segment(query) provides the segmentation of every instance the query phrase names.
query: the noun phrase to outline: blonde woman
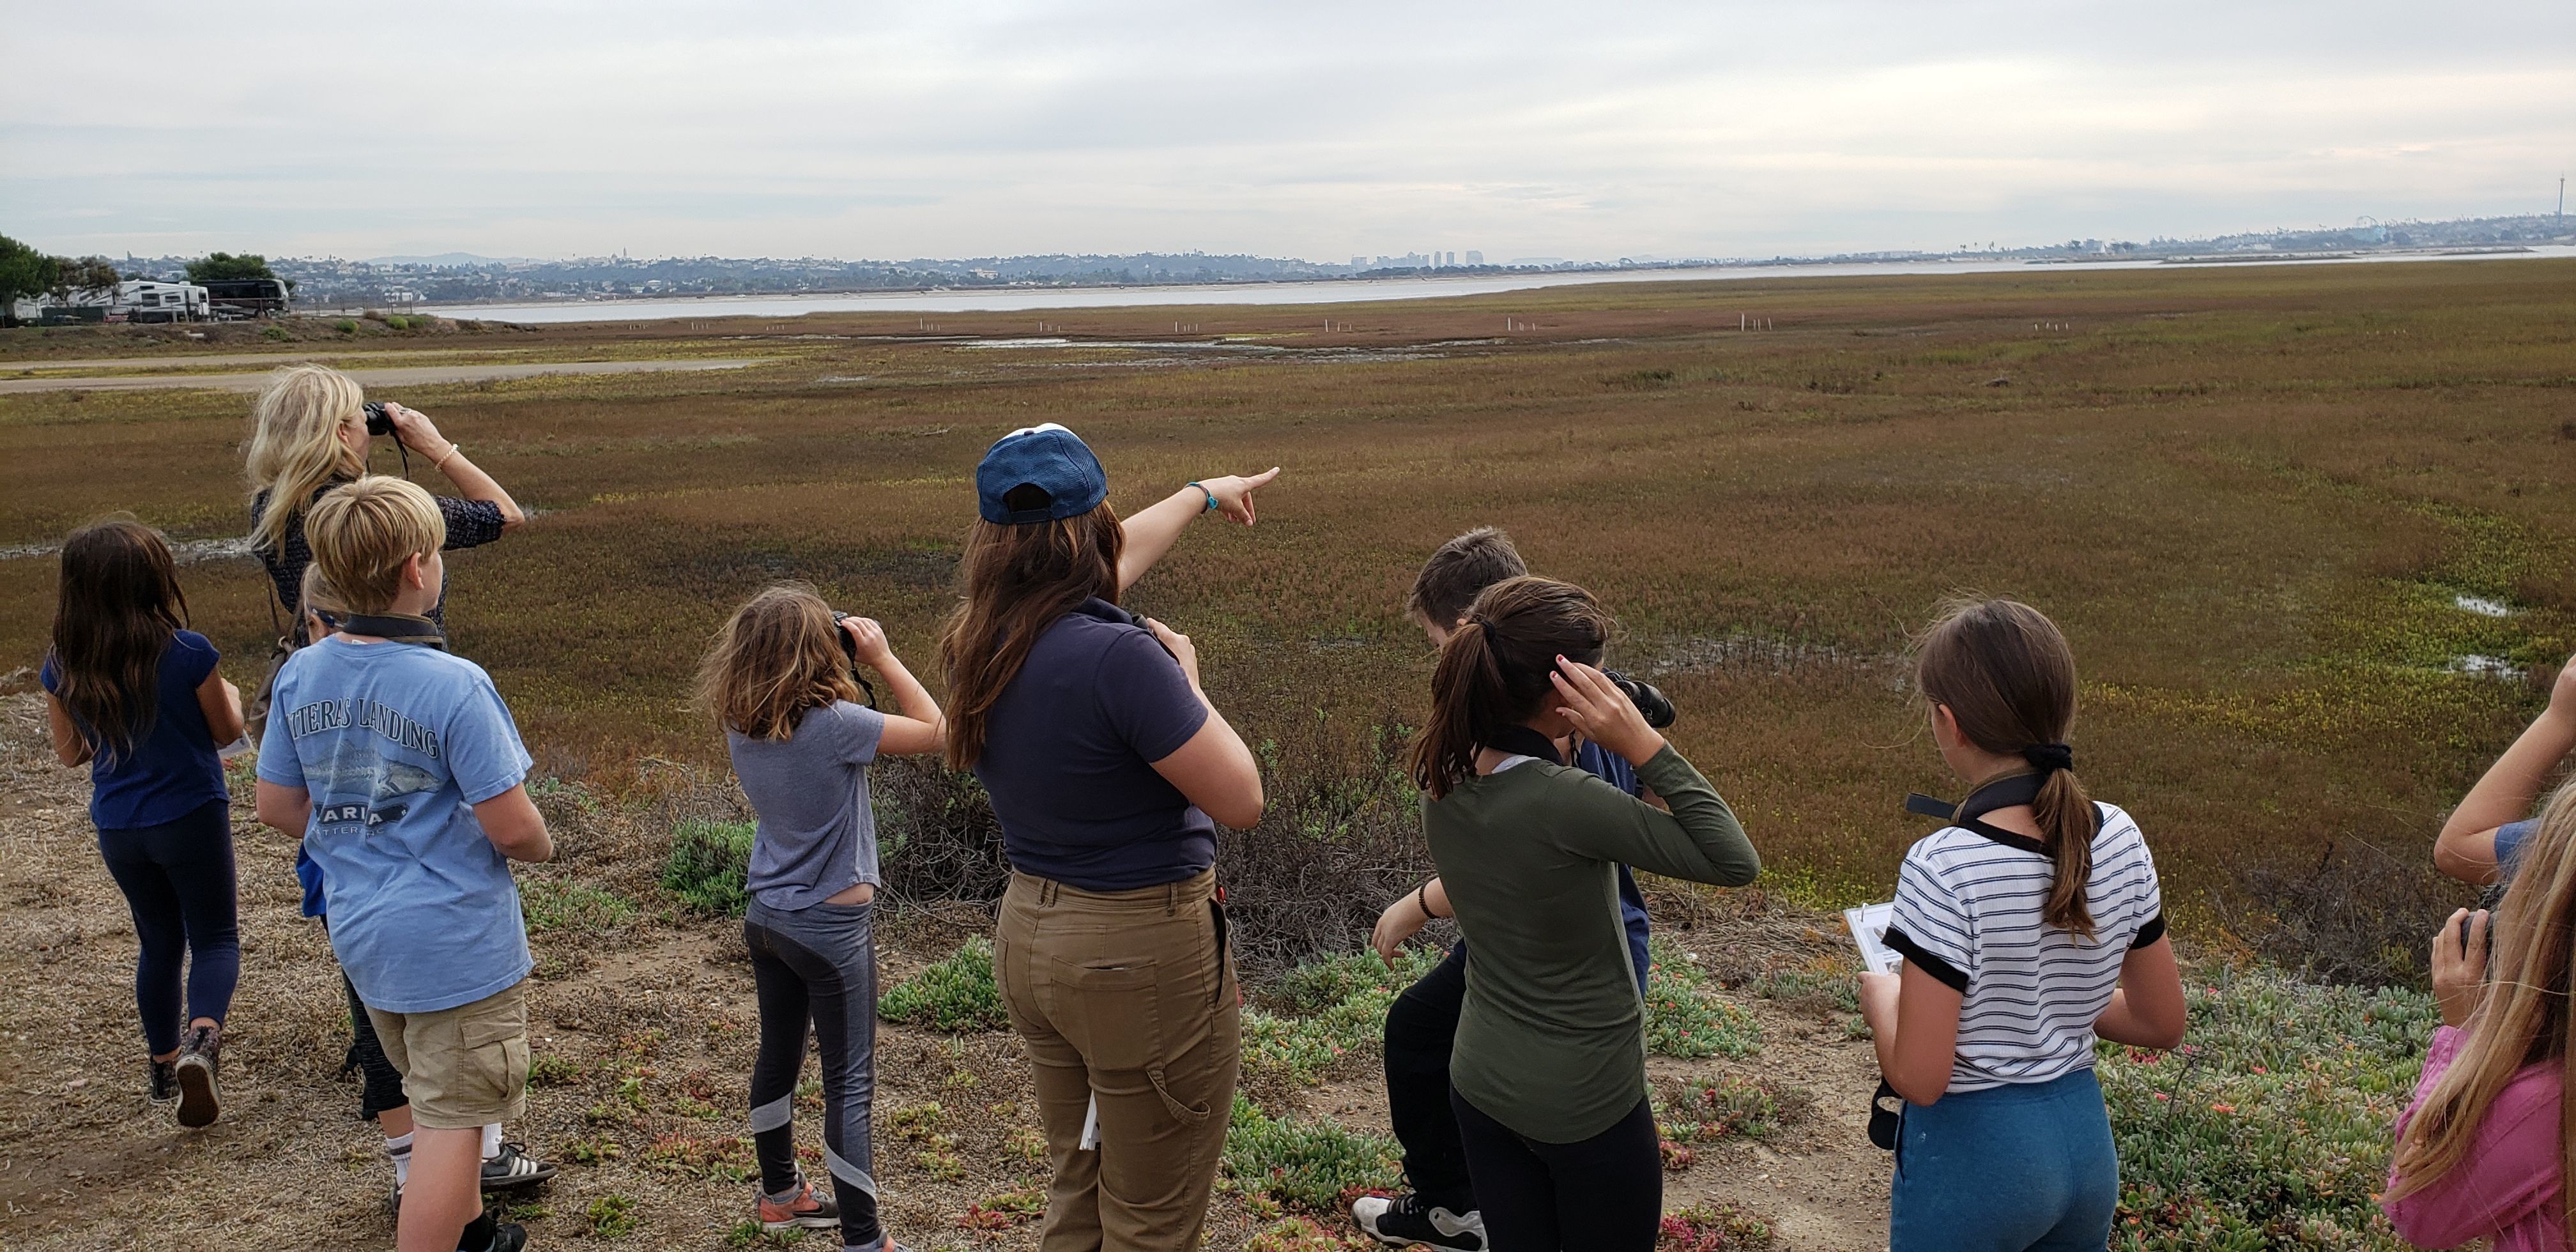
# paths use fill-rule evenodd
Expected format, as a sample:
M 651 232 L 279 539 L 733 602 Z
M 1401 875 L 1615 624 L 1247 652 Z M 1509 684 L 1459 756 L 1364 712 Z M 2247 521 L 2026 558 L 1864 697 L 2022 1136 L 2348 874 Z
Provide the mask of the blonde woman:
M 255 402 L 245 470 L 252 493 L 252 544 L 271 577 L 281 605 L 293 615 L 310 555 L 304 536 L 304 518 L 311 504 L 328 491 L 366 472 L 369 436 L 362 388 L 346 374 L 322 366 L 300 365 L 279 369 Z M 434 497 L 447 526 L 447 550 L 470 548 L 493 541 L 523 523 L 526 517 L 507 492 L 420 412 L 390 402 L 384 406 L 396 439 L 445 475 L 461 495 Z M 437 621 L 441 609 L 434 606 L 428 616 Z
M 2391 1177 L 2382 1205 L 2400 1234 L 2421 1247 L 2450 1247 L 2485 1238 L 2496 1252 L 2567 1250 L 2572 1217 L 2566 1175 L 2576 1144 L 2563 1113 L 2571 1054 L 2570 967 L 2576 959 L 2576 785 L 2558 790 L 2523 843 L 2507 893 L 2493 917 L 2491 979 L 2488 912 L 2455 911 L 2432 941 L 2432 980 L 2443 1023 L 2435 1032 L 2414 1099 L 2399 1121 Z

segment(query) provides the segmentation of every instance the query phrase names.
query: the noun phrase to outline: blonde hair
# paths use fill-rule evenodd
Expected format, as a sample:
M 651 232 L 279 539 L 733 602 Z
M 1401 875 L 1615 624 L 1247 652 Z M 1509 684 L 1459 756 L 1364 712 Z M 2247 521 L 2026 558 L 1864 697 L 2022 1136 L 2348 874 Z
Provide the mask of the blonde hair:
M 296 607 L 297 617 L 325 614 L 335 617 L 351 616 L 352 611 L 339 591 L 331 585 L 318 563 L 308 563 L 301 583 L 299 603 Z
M 860 693 L 836 635 L 841 631 L 832 612 L 812 585 L 792 581 L 767 587 L 742 604 L 721 626 L 699 668 L 696 681 L 697 699 L 723 727 L 753 739 L 790 740 L 805 710 L 843 700 L 856 701 Z
M 253 548 L 281 552 L 288 529 L 316 492 L 336 481 L 363 475 L 365 462 L 342 441 L 341 430 L 363 405 L 363 391 L 355 380 L 336 370 L 309 364 L 277 369 L 254 403 L 252 429 L 246 447 L 246 476 L 254 496 L 266 491 L 268 504 L 254 522 Z
M 363 476 L 326 494 L 311 507 L 305 526 L 314 566 L 348 609 L 358 613 L 381 613 L 390 609 L 401 590 L 403 572 L 410 557 L 431 555 L 445 545 L 445 522 L 429 492 L 413 483 L 390 475 Z
M 2560 1070 L 2561 1177 L 2576 1178 L 2576 1105 L 2576 1052 L 2571 1050 L 2570 965 L 2576 958 L 2576 781 L 2560 787 L 2540 815 L 2538 828 L 2524 845 L 2505 898 L 2490 919 L 2490 978 L 2451 1065 L 2434 1084 L 2397 1143 L 2388 1198 L 2395 1199 L 2420 1191 L 2458 1170 L 2477 1168 L 2470 1158 L 2480 1128 L 2502 1091 L 2522 1067 L 2548 1062 Z M 2576 1189 L 2561 1189 L 2565 1218 L 2576 1228 Z

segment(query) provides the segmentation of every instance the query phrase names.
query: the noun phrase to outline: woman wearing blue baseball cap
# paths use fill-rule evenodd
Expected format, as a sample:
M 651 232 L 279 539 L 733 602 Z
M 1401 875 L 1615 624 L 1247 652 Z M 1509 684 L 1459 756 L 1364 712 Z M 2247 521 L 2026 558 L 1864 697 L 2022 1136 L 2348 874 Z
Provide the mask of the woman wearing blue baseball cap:
M 1117 606 L 1118 595 L 1161 558 L 1192 518 L 1212 512 L 1251 526 L 1253 492 L 1280 472 L 1196 481 L 1122 522 L 1107 502 L 1106 476 L 1092 451 L 1070 431 L 1053 423 L 1013 432 L 992 445 L 977 468 L 979 512 L 963 553 L 964 597 L 940 643 L 949 681 L 948 761 L 975 773 L 990 795 L 1014 870 L 999 920 L 994 962 L 1010 1017 L 1029 1054 L 1053 1172 L 1041 1245 L 1047 1252 L 1105 1248 L 1196 1250 L 1238 1080 L 1239 1000 L 1214 873 L 1215 825 L 1254 826 L 1264 805 L 1254 757 L 1203 692 L 1190 639 Z

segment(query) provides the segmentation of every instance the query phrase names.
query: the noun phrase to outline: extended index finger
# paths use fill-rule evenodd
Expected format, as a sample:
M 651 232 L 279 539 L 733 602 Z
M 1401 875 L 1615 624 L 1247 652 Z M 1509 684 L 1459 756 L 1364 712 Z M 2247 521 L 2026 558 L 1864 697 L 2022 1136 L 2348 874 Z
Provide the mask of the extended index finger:
M 1245 480 L 1246 491 L 1256 489 L 1267 484 L 1276 478 L 1281 472 L 1281 467 L 1275 466 L 1270 469 L 1259 474 L 1247 476 Z

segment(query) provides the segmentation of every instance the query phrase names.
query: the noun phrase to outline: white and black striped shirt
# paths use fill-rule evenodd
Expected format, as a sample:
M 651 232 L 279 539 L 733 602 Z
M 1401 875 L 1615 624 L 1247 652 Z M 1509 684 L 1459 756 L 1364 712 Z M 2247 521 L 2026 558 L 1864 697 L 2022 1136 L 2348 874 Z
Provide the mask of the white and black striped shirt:
M 2102 822 L 2092 842 L 2092 866 L 2085 897 L 2097 934 L 2089 941 L 2041 920 L 2055 868 L 2045 853 L 2007 845 L 1960 826 L 1945 827 L 1915 843 L 1903 860 L 1887 946 L 1963 994 L 1950 1093 L 2045 1082 L 2093 1064 L 2094 1024 L 2108 1005 L 2128 951 L 2154 942 L 2165 930 L 2153 861 L 2134 819 L 2116 806 L 2099 805 Z

